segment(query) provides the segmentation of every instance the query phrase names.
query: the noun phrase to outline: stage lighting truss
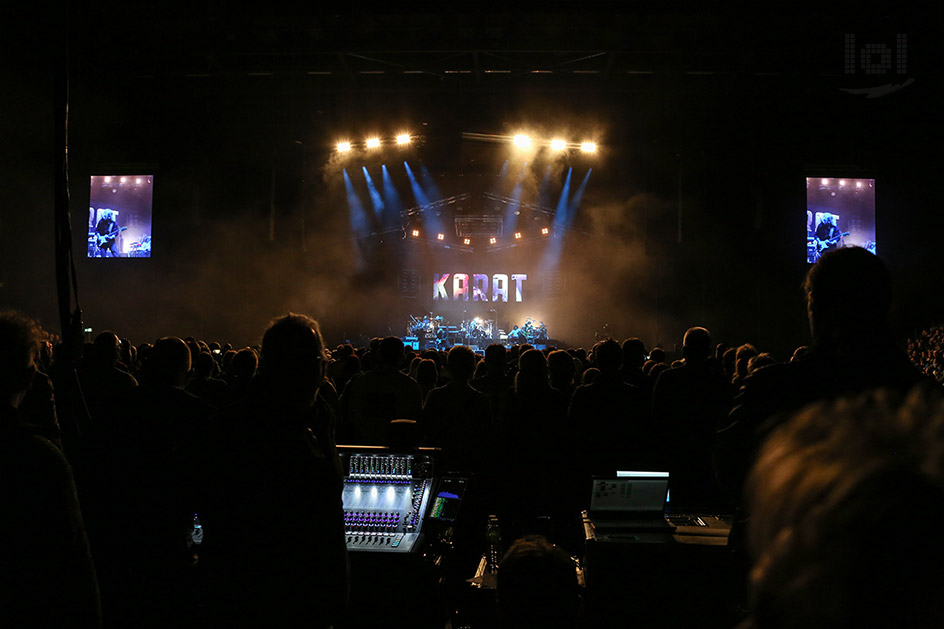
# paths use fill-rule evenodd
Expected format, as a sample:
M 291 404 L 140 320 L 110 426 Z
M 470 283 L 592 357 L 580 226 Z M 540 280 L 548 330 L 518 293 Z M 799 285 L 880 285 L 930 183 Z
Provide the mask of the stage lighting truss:
M 489 193 L 482 193 L 482 204 L 492 211 L 481 213 L 469 213 L 464 211 L 473 196 L 468 192 L 427 204 L 413 207 L 401 212 L 401 223 L 405 238 L 441 248 L 471 251 L 480 246 L 489 251 L 499 251 L 547 239 L 552 235 L 551 224 L 555 215 L 552 208 L 517 200 L 510 197 Z M 455 231 L 438 230 L 431 232 L 424 228 L 424 213 L 433 212 L 438 217 L 448 216 L 447 210 L 454 211 Z M 514 232 L 503 234 L 504 214 L 513 203 L 522 222 Z
M 420 137 L 409 133 L 400 133 L 392 137 L 376 136 L 371 136 L 360 142 L 356 142 L 349 140 L 343 140 L 338 142 L 335 146 L 337 153 L 350 153 L 355 150 L 367 150 L 374 151 L 389 146 L 394 146 L 399 148 L 403 148 L 415 143 Z
M 578 142 L 568 141 L 559 137 L 551 139 L 537 139 L 525 134 L 517 134 L 509 138 L 516 148 L 527 149 L 534 146 L 541 147 L 545 147 L 556 153 L 562 153 L 568 151 L 578 151 L 584 153 L 592 154 L 597 152 L 598 146 L 596 142 L 586 140 Z

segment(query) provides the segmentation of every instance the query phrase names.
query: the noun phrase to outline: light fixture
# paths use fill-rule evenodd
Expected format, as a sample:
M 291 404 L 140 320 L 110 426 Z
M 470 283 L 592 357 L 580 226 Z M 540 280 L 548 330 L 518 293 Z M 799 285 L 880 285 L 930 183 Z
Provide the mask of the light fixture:
M 592 142 L 584 142 L 580 144 L 581 151 L 588 153 L 595 153 L 597 150 L 597 145 Z
M 380 145 L 380 139 L 375 137 L 366 140 L 366 148 L 378 148 Z
M 514 234 L 514 238 L 517 239 L 521 239 L 522 237 L 522 236 L 521 232 L 517 232 Z
M 439 233 L 437 236 L 437 238 L 439 241 L 443 241 L 445 237 L 443 233 Z
M 519 147 L 524 148 L 530 147 L 531 143 L 531 139 L 528 135 L 518 134 L 513 137 L 513 141 L 515 145 Z
M 497 239 L 496 237 L 492 237 L 489 239 L 489 243 L 494 245 L 497 241 Z
M 541 229 L 541 234 L 544 235 L 548 235 L 549 233 L 549 228 L 545 227 Z
M 351 149 L 351 143 L 346 141 L 342 141 L 337 144 L 337 149 L 339 153 L 349 152 Z
M 471 239 L 469 238 L 465 238 L 463 241 L 464 245 L 470 245 L 471 243 Z
M 551 148 L 556 151 L 560 151 L 565 149 L 567 145 L 565 141 L 560 139 L 555 139 L 551 141 Z
M 409 144 L 411 140 L 410 134 L 400 134 L 396 136 L 396 145 L 402 145 Z
M 420 233 L 421 232 L 417 229 L 413 229 L 411 233 L 413 237 L 419 237 Z

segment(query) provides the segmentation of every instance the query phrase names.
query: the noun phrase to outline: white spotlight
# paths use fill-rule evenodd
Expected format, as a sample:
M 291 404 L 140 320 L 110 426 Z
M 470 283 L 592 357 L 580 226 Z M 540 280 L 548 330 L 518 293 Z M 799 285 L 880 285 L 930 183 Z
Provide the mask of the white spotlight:
M 519 134 L 514 136 L 513 141 L 516 146 L 524 148 L 530 147 L 531 143 L 531 139 L 528 135 Z
M 595 153 L 597 150 L 597 145 L 592 142 L 582 142 L 581 145 L 581 151 L 589 153 Z
M 402 145 L 409 144 L 411 140 L 410 134 L 401 134 L 396 136 L 396 145 Z
M 339 153 L 349 152 L 351 149 L 351 143 L 346 141 L 342 141 L 337 144 L 337 149 Z
M 560 151 L 565 149 L 567 145 L 565 141 L 560 139 L 556 139 L 551 141 L 551 147 L 553 150 Z
M 380 145 L 380 139 L 375 137 L 374 138 L 370 138 L 366 140 L 366 147 L 369 148 L 378 148 Z

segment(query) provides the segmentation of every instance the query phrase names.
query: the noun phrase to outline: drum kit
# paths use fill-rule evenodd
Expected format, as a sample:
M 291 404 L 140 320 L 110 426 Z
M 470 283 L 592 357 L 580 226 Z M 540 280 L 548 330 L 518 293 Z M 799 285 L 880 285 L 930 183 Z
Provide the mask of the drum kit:
M 453 324 L 440 315 L 429 314 L 421 317 L 411 315 L 406 327 L 408 337 L 417 341 L 422 348 L 442 348 L 458 344 L 480 347 L 506 337 L 504 331 L 499 329 L 495 320 L 478 317 L 462 320 L 457 324 Z M 528 317 L 524 325 L 508 333 L 507 340 L 512 343 L 542 343 L 547 341 L 547 328 L 542 321 Z
M 458 344 L 473 346 L 478 346 L 497 337 L 497 327 L 494 320 L 487 320 L 480 317 L 463 320 L 458 324 L 453 324 L 445 320 L 443 316 L 430 314 L 422 317 L 410 316 L 410 320 L 406 327 L 408 336 L 418 339 L 424 348 L 431 347 L 443 347 Z
M 151 247 L 151 236 L 143 236 L 141 240 L 131 243 L 129 255 L 131 257 L 150 257 Z

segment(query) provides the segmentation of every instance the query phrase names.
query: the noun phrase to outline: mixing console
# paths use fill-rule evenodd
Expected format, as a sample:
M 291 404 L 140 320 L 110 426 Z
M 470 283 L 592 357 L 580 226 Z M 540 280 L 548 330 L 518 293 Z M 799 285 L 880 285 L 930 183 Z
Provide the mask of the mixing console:
M 422 535 L 423 518 L 428 507 L 433 479 L 431 456 L 426 454 L 390 454 L 384 450 L 342 452 L 342 469 L 346 472 L 342 497 L 344 512 L 347 546 L 349 550 L 397 553 L 408 553 L 416 547 Z

